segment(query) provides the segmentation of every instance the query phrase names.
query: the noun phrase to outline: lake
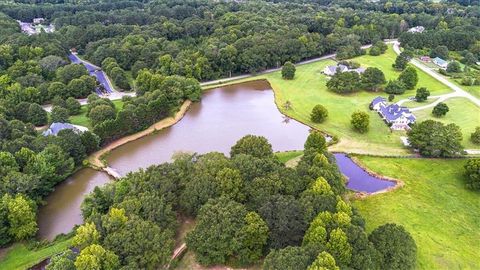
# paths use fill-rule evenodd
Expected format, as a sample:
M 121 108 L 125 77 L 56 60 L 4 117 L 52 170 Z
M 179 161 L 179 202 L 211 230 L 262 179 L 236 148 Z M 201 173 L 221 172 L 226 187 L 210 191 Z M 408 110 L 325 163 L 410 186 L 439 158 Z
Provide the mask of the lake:
M 309 133 L 309 127 L 302 124 L 292 119 L 285 118 L 278 110 L 274 102 L 274 94 L 267 81 L 253 81 L 224 87 L 207 91 L 202 95 L 202 101 L 193 104 L 182 120 L 173 126 L 114 149 L 107 157 L 107 163 L 122 175 L 151 165 L 170 161 L 173 154 L 177 152 L 191 152 L 204 153 L 214 151 L 222 152 L 228 154 L 232 145 L 243 136 L 250 134 L 265 136 L 272 145 L 274 151 L 301 150 Z M 110 180 L 105 173 L 95 171 L 91 169 L 82 169 L 57 186 L 55 191 L 46 199 L 47 204 L 40 209 L 38 218 L 39 230 L 38 236 L 43 239 L 53 239 L 58 233 L 67 233 L 77 224 L 83 223 L 80 208 L 83 198 L 96 187 L 106 183 Z

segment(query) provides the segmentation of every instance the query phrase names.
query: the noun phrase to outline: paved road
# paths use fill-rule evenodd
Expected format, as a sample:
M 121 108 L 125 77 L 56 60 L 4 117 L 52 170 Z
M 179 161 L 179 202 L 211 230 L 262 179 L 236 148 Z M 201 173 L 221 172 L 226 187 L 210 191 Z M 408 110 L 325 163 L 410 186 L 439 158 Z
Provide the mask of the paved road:
M 419 107 L 411 110 L 416 111 L 427 108 L 432 107 L 438 104 L 438 103 L 454 97 L 463 97 L 468 99 L 478 106 L 480 107 L 480 99 L 477 98 L 469 93 L 458 86 L 449 81 L 444 77 L 440 74 L 425 65 L 416 59 L 412 59 L 411 62 L 414 65 L 450 88 L 454 91 L 454 93 L 444 94 L 446 95 L 437 96 L 439 99 L 433 103 L 429 104 L 425 106 Z M 393 48 L 396 53 L 399 54 L 401 53 L 400 48 L 400 43 L 397 41 L 393 41 Z M 399 101 L 403 103 L 405 100 Z
M 270 73 L 274 72 L 279 71 L 281 70 L 281 66 L 280 68 L 274 68 L 268 69 L 258 73 L 252 74 L 246 74 L 232 77 L 209 81 L 204 82 L 200 83 L 202 87 L 203 86 L 207 86 L 211 85 L 224 83 L 228 82 L 247 78 L 251 77 Z M 297 66 L 316 62 L 328 59 L 333 58 L 337 55 L 335 54 L 330 54 L 312 59 L 299 62 L 295 64 Z M 372 46 L 371 44 L 367 45 L 362 46 L 362 49 L 366 49 Z M 394 41 L 389 41 L 386 43 L 392 42 Z

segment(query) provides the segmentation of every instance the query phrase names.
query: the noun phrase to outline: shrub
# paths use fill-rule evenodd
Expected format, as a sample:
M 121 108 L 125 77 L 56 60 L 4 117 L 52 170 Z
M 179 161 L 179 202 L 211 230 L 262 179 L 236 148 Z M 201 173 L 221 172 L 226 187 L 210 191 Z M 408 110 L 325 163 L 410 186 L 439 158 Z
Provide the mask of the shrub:
M 442 102 L 440 102 L 433 108 L 432 113 L 435 117 L 438 117 L 445 116 L 449 109 L 448 105 Z
M 328 116 L 328 110 L 322 105 L 319 104 L 313 107 L 310 117 L 312 122 L 317 123 L 321 123 L 325 121 L 325 120 Z
M 281 74 L 282 72 L 282 78 L 287 80 L 291 80 L 294 78 L 296 70 L 295 66 L 290 62 L 288 61 L 283 65 L 282 69 Z
M 69 113 L 67 109 L 62 107 L 56 106 L 55 105 L 52 109 L 51 116 L 51 122 L 57 122 L 64 123 L 69 122 Z
M 476 127 L 475 131 L 471 134 L 471 141 L 476 144 L 480 144 L 480 126 Z
M 467 180 L 467 187 L 474 190 L 480 190 L 480 158 L 475 158 L 477 159 L 472 159 L 468 160 L 464 167 L 465 169 L 465 173 Z
M 361 86 L 360 81 L 360 77 L 358 73 L 356 72 L 337 72 L 327 83 L 326 85 L 328 89 L 334 92 L 339 93 L 350 93 L 355 92 L 359 90 Z
M 422 102 L 428 99 L 428 96 L 430 96 L 430 92 L 424 87 L 422 87 L 417 89 L 415 99 L 418 102 Z
M 455 61 L 451 61 L 453 62 L 448 63 L 446 71 L 449 73 L 457 73 L 461 72 L 461 68 L 459 63 Z
M 362 133 L 364 133 L 368 131 L 369 123 L 369 115 L 365 112 L 357 111 L 353 113 L 351 117 L 351 123 L 354 129 L 359 132 Z
M 418 75 L 416 69 L 412 67 L 407 67 L 400 75 L 398 78 L 398 80 L 404 84 L 406 89 L 414 89 L 418 82 Z
M 406 91 L 406 88 L 403 82 L 398 80 L 390 80 L 385 88 L 385 92 L 389 94 L 401 95 L 402 94 Z

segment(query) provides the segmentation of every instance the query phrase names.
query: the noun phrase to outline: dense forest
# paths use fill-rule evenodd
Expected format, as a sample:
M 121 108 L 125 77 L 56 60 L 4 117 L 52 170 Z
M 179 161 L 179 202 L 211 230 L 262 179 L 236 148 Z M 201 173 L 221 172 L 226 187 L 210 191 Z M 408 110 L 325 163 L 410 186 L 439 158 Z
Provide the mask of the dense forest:
M 304 155 L 296 168 L 289 168 L 279 162 L 266 138 L 249 135 L 242 138 L 231 148 L 230 158 L 221 153 L 212 152 L 202 155 L 178 154 L 173 163 L 166 163 L 133 173 L 117 182 L 98 188 L 84 200 L 82 208 L 86 223 L 78 228 L 72 242 L 81 249 L 78 256 L 67 252 L 54 259 L 49 268 L 56 269 L 150 269 L 169 264 L 173 251 L 178 224 L 178 216 L 196 219 L 196 227 L 186 235 L 187 247 L 195 252 L 198 262 L 204 265 L 228 264 L 235 266 L 247 266 L 257 262 L 266 255 L 263 269 L 339 269 L 413 269 L 416 261 L 416 246 L 414 240 L 403 227 L 393 224 L 382 225 L 367 236 L 364 228 L 365 221 L 344 197 L 345 193 L 344 178 L 336 166 L 334 157 L 326 150 L 326 143 L 322 134 L 313 131 L 306 141 Z
M 344 60 L 365 53 L 361 45 L 375 44 L 384 39 L 398 38 L 408 50 L 422 50 L 434 56 L 450 51 L 458 55 L 458 60 L 471 65 L 480 59 L 480 10 L 477 1 L 452 0 L 435 3 L 427 1 L 279 0 L 274 1 L 138 0 L 111 1 L 107 0 L 14 0 L 0 3 L 0 246 L 34 237 L 37 231 L 36 216 L 38 207 L 55 186 L 84 165 L 85 158 L 105 143 L 144 129 L 153 123 L 174 113 L 185 100 L 198 101 L 201 97 L 200 81 L 229 77 L 237 74 L 261 72 L 266 69 L 334 53 Z M 168 263 L 175 235 L 177 214 L 197 218 L 198 226 L 186 240 L 203 264 L 227 263 L 234 265 L 249 265 L 266 256 L 265 269 L 277 269 L 285 263 L 292 263 L 291 268 L 326 267 L 323 263 L 331 262 L 343 268 L 364 269 L 384 269 L 393 253 L 383 254 L 390 233 L 409 236 L 402 228 L 391 224 L 367 236 L 361 217 L 342 199 L 344 184 L 330 154 L 323 149 L 309 150 L 296 169 L 286 168 L 273 157 L 267 142 L 262 142 L 259 149 L 244 150 L 241 141 L 234 147 L 230 158 L 217 153 L 178 157 L 173 164 L 164 164 L 131 174 L 119 182 L 97 190 L 84 202 L 84 217 L 88 222 L 77 231 L 77 241 L 87 234 L 86 242 L 76 242 L 82 250 L 78 258 L 67 252 L 59 261 L 75 262 L 91 253 L 103 258 L 98 260 L 116 267 L 151 268 Z M 122 109 L 116 108 L 111 101 L 92 94 L 99 84 L 82 65 L 73 64 L 67 56 L 72 49 L 105 71 L 119 90 L 136 92 L 136 97 L 124 97 Z M 93 130 L 79 134 L 66 129 L 55 136 L 43 136 L 36 128 L 55 122 L 68 122 L 70 116 L 80 113 L 80 97 L 89 100 L 86 109 Z M 28 36 L 22 32 L 17 20 L 30 22 L 38 16 L 55 25 L 56 32 Z M 211 239 L 216 231 L 207 225 L 217 221 L 218 228 L 228 227 L 226 247 L 212 240 L 204 243 L 201 239 Z M 426 29 L 423 33 L 409 34 L 408 28 L 421 25 Z M 415 246 L 409 239 L 405 245 L 406 259 Z M 139 247 L 124 245 L 129 238 L 139 239 Z M 215 213 L 225 215 L 224 223 L 212 219 Z M 41 105 L 53 105 L 52 113 L 47 113 Z

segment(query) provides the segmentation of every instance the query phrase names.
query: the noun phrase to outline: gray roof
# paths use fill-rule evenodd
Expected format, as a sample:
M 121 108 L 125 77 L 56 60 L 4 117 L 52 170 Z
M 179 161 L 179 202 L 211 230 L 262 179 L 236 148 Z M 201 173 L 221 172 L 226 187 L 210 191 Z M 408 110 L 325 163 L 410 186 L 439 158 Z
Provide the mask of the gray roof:
M 62 130 L 67 129 L 71 129 L 76 130 L 78 129 L 74 126 L 68 123 L 64 123 L 54 122 L 56 123 L 52 123 L 48 129 L 42 133 L 45 136 L 53 135 L 55 136 Z
M 447 61 L 442 59 L 438 57 L 435 57 L 433 60 L 436 64 L 441 65 L 448 64 L 448 63 Z
M 344 65 L 340 64 L 340 65 L 331 66 L 327 66 L 327 68 L 328 68 L 330 72 L 335 73 L 336 73 L 337 68 L 340 68 L 340 72 L 341 70 L 342 72 L 349 69 L 348 68 L 348 67 Z

